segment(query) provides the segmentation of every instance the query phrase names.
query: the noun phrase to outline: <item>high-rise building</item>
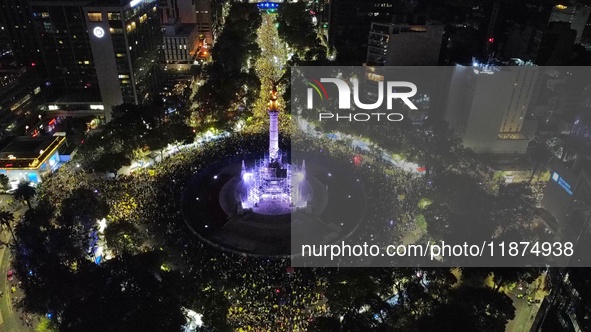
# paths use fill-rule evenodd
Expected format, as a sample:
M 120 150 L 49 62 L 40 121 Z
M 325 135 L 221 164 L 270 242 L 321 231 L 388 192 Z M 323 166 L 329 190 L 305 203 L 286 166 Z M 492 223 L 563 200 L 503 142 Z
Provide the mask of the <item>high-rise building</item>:
M 91 0 L 70 0 L 64 1 L 34 0 L 29 2 L 32 12 L 33 22 L 39 42 L 43 66 L 43 71 L 39 74 L 46 79 L 45 85 L 51 98 L 67 95 L 83 95 L 82 99 L 87 99 L 95 101 L 100 99 L 98 84 L 89 37 L 87 30 L 83 6 L 92 2 Z
M 538 65 L 543 66 L 563 65 L 565 61 L 569 59 L 572 53 L 573 46 L 575 43 L 577 32 L 573 29 L 572 29 L 570 24 L 566 22 L 551 22 L 548 27 L 542 29 L 538 29 L 535 34 L 529 52 L 529 58 Z
M 336 50 L 337 59 L 345 64 L 360 65 L 366 60 L 367 54 L 367 46 L 368 36 L 372 22 L 396 23 L 408 21 L 406 15 L 412 13 L 413 9 L 412 1 L 402 0 L 366 0 L 362 1 L 354 0 L 332 0 L 330 3 L 329 16 L 329 46 Z
M 0 139 L 10 136 L 16 136 L 23 135 L 27 132 L 36 130 L 35 125 L 40 121 L 39 117 L 43 112 L 42 104 L 43 100 L 39 83 L 36 74 L 29 68 L 16 63 L 10 64 L 0 62 Z
M 196 23 L 196 17 L 195 0 L 159 0 L 159 9 L 161 22 L 169 22 L 170 19 L 177 18 L 184 24 Z
M 159 7 L 161 22 L 166 23 L 170 22 L 170 19 L 179 19 L 182 24 L 196 24 L 202 45 L 203 46 L 211 45 L 213 41 L 214 17 L 214 3 L 210 0 L 160 0 Z
M 171 19 L 178 18 L 179 14 L 178 11 L 177 0 L 160 0 L 158 10 L 159 10 L 160 18 L 161 22 L 169 22 Z
M 196 17 L 195 22 L 197 25 L 198 32 L 201 40 L 205 42 L 205 46 L 213 44 L 213 34 L 214 18 L 213 11 L 212 0 L 194 0 Z
M 21 64 L 31 65 L 33 63 L 37 63 L 39 59 L 39 49 L 36 38 L 32 38 L 34 35 L 31 19 L 31 13 L 26 1 L 18 0 L 0 0 L 0 44 L 9 46 L 0 48 L 10 49 Z
M 557 331 L 566 331 L 581 332 L 591 330 L 591 318 L 589 314 L 591 311 L 591 277 L 588 272 L 588 269 L 568 267 L 564 269 L 549 269 L 549 275 L 552 278 L 546 277 L 546 285 L 552 285 L 552 290 L 549 296 L 545 297 L 535 318 L 530 331 L 534 332 Z
M 572 5 L 565 5 L 559 4 L 553 7 L 552 12 L 550 16 L 549 22 L 567 22 L 572 26 L 570 27 L 576 31 L 575 43 L 580 43 L 589 17 L 591 13 L 591 8 L 582 4 L 577 3 Z
M 438 64 L 444 30 L 443 25 L 421 25 L 372 23 L 368 39 L 367 59 L 366 64 L 369 66 L 434 66 Z
M 567 22 L 553 22 L 543 27 L 527 26 L 522 29 L 515 29 L 511 31 L 507 38 L 507 42 L 503 50 L 503 56 L 509 58 L 520 58 L 526 60 L 530 60 L 536 64 L 542 66 L 548 66 L 563 65 L 571 58 L 576 37 L 577 32 L 571 28 L 571 24 Z
M 504 66 L 482 65 L 476 63 L 472 66 L 456 65 L 452 78 L 445 119 L 461 138 L 465 147 L 471 148 L 475 153 L 518 154 L 525 153 L 531 137 L 525 134 L 533 131 L 530 127 L 536 122 L 527 121 L 530 100 L 537 89 L 538 67 L 524 64 L 516 66 Z
M 83 7 L 83 14 L 86 21 L 87 32 L 94 60 L 96 75 L 107 117 L 110 109 L 114 106 L 124 103 L 140 104 L 151 100 L 159 86 L 160 47 L 162 42 L 160 23 L 156 0 L 135 0 L 129 1 L 111 0 L 109 1 L 96 1 Z
M 193 66 L 198 57 L 198 37 L 197 26 L 194 24 L 182 24 L 178 18 L 172 18 L 169 24 L 162 25 L 163 35 L 163 41 L 162 48 L 165 64 L 165 70 L 174 71 L 187 71 Z

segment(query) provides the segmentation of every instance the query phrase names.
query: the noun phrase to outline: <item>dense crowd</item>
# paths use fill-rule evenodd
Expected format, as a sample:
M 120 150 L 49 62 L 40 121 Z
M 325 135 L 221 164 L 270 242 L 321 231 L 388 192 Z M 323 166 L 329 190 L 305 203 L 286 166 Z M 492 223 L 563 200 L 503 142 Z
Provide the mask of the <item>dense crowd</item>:
M 67 198 L 70 192 L 79 187 L 89 188 L 107 201 L 110 207 L 108 224 L 123 220 L 131 222 L 142 232 L 145 242 L 168 253 L 171 268 L 180 270 L 187 281 L 222 291 L 229 304 L 227 319 L 231 325 L 244 331 L 285 330 L 305 330 L 305 326 L 315 317 L 327 314 L 329 309 L 324 296 L 329 269 L 292 269 L 287 259 L 267 259 L 242 256 L 221 251 L 199 241 L 185 224 L 181 211 L 181 195 L 191 176 L 211 164 L 229 157 L 259 152 L 267 143 L 267 135 L 242 135 L 236 134 L 222 140 L 203 143 L 199 148 L 182 150 L 162 162 L 148 169 L 140 169 L 129 175 L 120 175 L 114 178 L 105 177 L 101 174 L 87 173 L 76 167 L 69 166 L 54 175 L 44 182 L 41 195 L 57 204 Z M 401 230 L 412 226 L 413 216 L 425 184 L 420 176 L 409 174 L 375 158 L 364 156 L 365 162 L 358 164 L 352 163 L 352 157 L 360 152 L 328 140 L 296 137 L 290 147 L 303 148 L 303 153 L 309 152 L 329 157 L 341 163 L 368 184 L 366 222 L 356 237 L 378 239 L 372 235 L 381 234 L 384 241 L 392 241 Z M 289 142 L 283 142 L 283 149 L 289 149 Z

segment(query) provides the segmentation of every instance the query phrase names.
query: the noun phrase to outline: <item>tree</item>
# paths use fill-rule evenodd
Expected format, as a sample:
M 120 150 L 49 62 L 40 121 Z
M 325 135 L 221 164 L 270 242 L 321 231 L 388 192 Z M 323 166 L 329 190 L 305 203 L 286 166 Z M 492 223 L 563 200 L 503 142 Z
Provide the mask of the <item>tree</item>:
M 103 154 L 96 160 L 92 162 L 92 167 L 95 171 L 100 172 L 116 172 L 122 167 L 131 164 L 131 160 L 127 152 L 108 152 Z
M 14 214 L 4 209 L 0 209 L 0 225 L 6 226 L 9 230 L 12 236 L 15 243 L 15 244 L 19 244 L 18 243 L 12 228 L 12 224 L 14 221 Z
M 4 174 L 0 174 L 0 188 L 4 189 L 4 190 L 8 189 L 9 182 L 9 178 Z
M 32 198 L 36 196 L 36 190 L 35 188 L 31 186 L 30 182 L 26 181 L 21 181 L 18 185 L 14 193 L 14 198 L 18 200 L 25 200 L 28 206 L 30 210 L 32 207 L 30 202 Z
M 72 227 L 83 236 L 88 236 L 88 232 L 96 226 L 97 221 L 107 216 L 109 212 L 109 207 L 103 197 L 99 196 L 99 193 L 85 188 L 78 188 L 70 193 L 70 194 L 62 203 L 58 220 L 61 226 L 68 227 Z
M 176 289 L 181 281 L 175 272 L 161 272 L 162 257 L 157 252 L 152 252 L 123 258 L 115 258 L 94 269 L 86 269 L 79 272 L 77 282 L 84 281 L 83 295 L 72 298 L 66 303 L 64 312 L 61 316 L 60 331 L 176 331 L 185 321 L 181 309 L 182 300 Z
M 500 186 L 498 194 L 494 199 L 492 203 L 494 204 L 491 210 L 491 215 L 492 225 L 496 227 L 495 231 L 501 234 L 511 230 L 516 230 L 526 232 L 530 223 L 534 217 L 536 204 L 534 195 L 528 183 L 512 183 Z M 525 239 L 528 233 L 523 233 L 522 239 Z
M 313 332 L 341 332 L 341 325 L 338 318 L 334 317 L 317 317 L 308 327 L 308 331 Z
M 317 34 L 312 23 L 311 17 L 306 9 L 307 4 L 304 2 L 298 2 L 294 3 L 286 3 L 281 5 L 278 10 L 278 16 L 277 20 L 279 25 L 278 30 L 279 35 L 286 43 L 295 48 L 299 53 L 304 53 L 306 49 L 312 49 L 314 54 L 324 52 L 326 55 L 326 49 L 318 44 L 320 44 L 317 40 Z M 317 47 L 321 47 L 319 51 L 315 50 Z M 311 55 L 307 55 L 306 58 L 311 57 Z
M 512 300 L 506 294 L 496 292 L 490 288 L 474 287 L 461 287 L 454 290 L 449 301 L 437 307 L 429 314 L 422 317 L 418 322 L 418 327 L 413 330 L 420 331 L 477 331 L 504 332 L 507 322 L 515 317 L 515 310 Z
M 58 331 L 58 327 L 56 323 L 53 321 L 45 317 L 42 317 L 39 324 L 35 327 L 35 332 L 54 332 Z
M 127 221 L 120 221 L 109 224 L 105 231 L 105 239 L 106 239 L 108 248 L 112 250 L 117 255 L 124 253 L 137 253 L 142 241 L 141 234 L 135 225 Z
M 173 123 L 166 126 L 166 141 L 173 143 L 188 143 L 194 140 L 195 134 L 192 128 L 184 123 Z

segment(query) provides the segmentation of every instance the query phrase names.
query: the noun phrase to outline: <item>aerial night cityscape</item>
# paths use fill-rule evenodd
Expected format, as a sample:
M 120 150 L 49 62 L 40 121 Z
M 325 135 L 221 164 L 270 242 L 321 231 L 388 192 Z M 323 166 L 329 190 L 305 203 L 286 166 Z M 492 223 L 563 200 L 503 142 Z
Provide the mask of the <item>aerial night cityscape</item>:
M 0 0 L 0 332 L 58 331 L 185 332 L 367 332 L 591 332 L 591 0 Z

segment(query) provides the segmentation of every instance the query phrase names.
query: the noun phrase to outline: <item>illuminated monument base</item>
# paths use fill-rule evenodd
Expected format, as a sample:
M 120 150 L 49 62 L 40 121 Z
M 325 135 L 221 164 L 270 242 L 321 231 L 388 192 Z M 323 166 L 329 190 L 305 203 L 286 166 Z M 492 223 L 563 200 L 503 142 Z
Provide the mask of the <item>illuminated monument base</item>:
M 313 198 L 313 191 L 306 178 L 305 160 L 301 167 L 293 166 L 289 164 L 282 164 L 280 159 L 272 162 L 268 156 L 255 162 L 252 168 L 247 169 L 243 160 L 240 176 L 241 180 L 236 189 L 236 193 L 235 197 L 238 204 L 238 214 L 242 214 L 246 209 L 259 214 L 274 215 L 286 214 L 299 209 L 306 209 L 308 202 Z

